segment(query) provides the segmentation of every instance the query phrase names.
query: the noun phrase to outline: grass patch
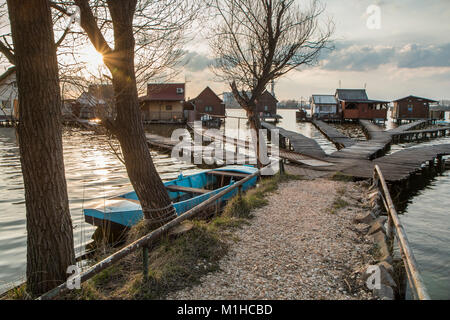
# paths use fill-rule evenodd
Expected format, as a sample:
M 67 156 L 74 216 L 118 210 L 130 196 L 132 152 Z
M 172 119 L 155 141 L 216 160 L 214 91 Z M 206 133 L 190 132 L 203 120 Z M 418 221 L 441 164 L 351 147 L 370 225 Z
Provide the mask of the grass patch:
M 149 258 L 150 264 L 148 280 L 145 280 L 141 274 L 136 277 L 130 287 L 126 298 L 137 299 L 160 299 L 165 297 L 168 292 L 185 288 L 197 284 L 201 276 L 209 272 L 217 271 L 220 268 L 218 264 L 221 258 L 226 254 L 228 247 L 226 243 L 222 241 L 220 232 L 215 228 L 204 222 L 196 222 L 194 228 L 186 234 L 174 240 L 164 239 L 156 249 L 151 252 Z
M 331 180 L 336 181 L 351 182 L 353 181 L 353 177 L 348 175 L 346 175 L 341 172 L 336 172 L 331 178 Z
M 7 292 L 5 294 L 0 300 L 31 300 L 33 299 L 31 295 L 27 292 L 26 288 L 26 284 L 24 284 L 13 288 Z
M 260 208 L 268 204 L 267 194 L 277 190 L 279 183 L 300 178 L 292 175 L 275 176 L 261 180 L 257 187 L 240 196 L 235 197 L 228 202 L 222 214 L 214 217 L 208 221 L 194 220 L 192 229 L 175 237 L 165 236 L 153 245 L 149 253 L 149 273 L 146 279 L 142 273 L 142 252 L 138 251 L 130 255 L 83 284 L 81 290 L 71 292 L 62 298 L 69 299 L 83 299 L 87 300 L 98 299 L 165 299 L 169 293 L 194 286 L 199 283 L 202 276 L 210 272 L 218 271 L 220 259 L 227 253 L 230 244 L 239 240 L 231 231 L 248 223 L 253 209 Z M 139 238 L 148 233 L 148 226 L 143 222 L 135 226 L 131 231 L 128 237 L 128 242 Z
M 266 197 L 267 194 L 277 191 L 280 183 L 301 179 L 301 177 L 288 174 L 281 175 L 277 174 L 272 177 L 263 179 L 258 185 L 256 189 L 249 190 L 245 195 L 231 199 L 227 204 L 224 211 L 224 216 L 248 219 L 251 218 L 251 211 L 268 205 L 268 201 Z
M 345 208 L 349 206 L 349 203 L 346 201 L 340 198 L 336 198 L 338 199 L 335 199 L 329 211 L 332 214 L 336 214 L 337 212 L 338 211 Z

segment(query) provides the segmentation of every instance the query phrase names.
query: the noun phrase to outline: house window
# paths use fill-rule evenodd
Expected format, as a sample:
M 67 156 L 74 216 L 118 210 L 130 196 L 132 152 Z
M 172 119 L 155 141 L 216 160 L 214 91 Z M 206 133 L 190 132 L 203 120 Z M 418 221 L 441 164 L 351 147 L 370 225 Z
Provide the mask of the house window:
M 172 111 L 172 106 L 171 105 L 167 105 L 166 107 L 166 111 Z
M 269 111 L 269 107 L 268 106 L 264 106 L 264 111 L 267 111 L 265 112 Z
M 184 90 L 183 88 L 177 88 L 177 94 L 183 94 Z
M 213 107 L 211 106 L 206 106 L 205 108 L 205 112 L 212 112 L 213 111 Z

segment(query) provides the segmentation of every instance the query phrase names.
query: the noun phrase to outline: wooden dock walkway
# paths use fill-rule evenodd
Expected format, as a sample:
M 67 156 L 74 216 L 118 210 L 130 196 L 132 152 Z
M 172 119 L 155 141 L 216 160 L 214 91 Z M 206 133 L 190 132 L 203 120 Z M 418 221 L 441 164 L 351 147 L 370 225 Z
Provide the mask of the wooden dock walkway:
M 411 142 L 416 141 L 437 138 L 441 138 L 450 135 L 450 125 L 445 127 L 438 127 L 429 129 L 417 130 L 412 130 L 401 132 L 394 132 L 392 135 L 392 139 L 393 143 Z
M 340 171 L 344 174 L 359 178 L 371 178 L 373 174 L 373 169 L 375 165 L 378 165 L 381 169 L 387 181 L 392 182 L 397 182 L 406 180 L 412 175 L 420 173 L 424 164 L 432 165 L 433 167 L 437 159 L 437 165 L 441 170 L 444 169 L 444 163 L 441 157 L 450 155 L 450 144 L 440 144 L 442 145 L 428 146 L 406 149 L 380 158 L 373 161 L 356 161 Z
M 262 127 L 269 130 L 275 129 L 279 130 L 281 138 L 286 140 L 286 144 L 290 149 L 279 148 L 279 158 L 287 160 L 302 167 L 319 172 L 332 174 L 336 172 L 362 179 L 367 179 L 373 177 L 373 169 L 376 164 L 380 167 L 388 182 L 401 182 L 416 174 L 420 174 L 425 165 L 434 166 L 436 162 L 440 169 L 445 168 L 445 161 L 441 158 L 450 154 L 450 144 L 444 144 L 406 149 L 387 156 L 385 154 L 389 149 L 393 139 L 399 136 L 410 134 L 420 134 L 440 132 L 450 132 L 450 127 L 445 127 L 421 130 L 405 130 L 415 128 L 424 124 L 418 122 L 409 124 L 396 131 L 385 131 L 380 127 L 368 121 L 362 120 L 360 122 L 369 140 L 357 142 L 330 155 L 326 155 L 317 142 L 298 133 L 286 130 L 264 122 Z M 240 154 L 239 148 L 243 149 L 252 150 L 252 145 L 247 141 L 236 139 L 230 139 L 224 135 L 209 136 L 203 131 L 202 136 L 232 144 Z M 169 138 L 148 134 L 149 145 L 169 150 L 171 150 L 178 144 Z M 192 143 L 192 147 L 186 146 L 192 153 L 196 154 L 196 147 L 200 151 L 202 146 L 195 147 Z
M 280 147 L 286 147 L 286 149 L 291 150 L 297 153 L 316 158 L 322 159 L 326 157 L 326 153 L 324 151 L 317 142 L 315 139 L 308 138 L 301 134 L 296 132 L 290 131 L 284 129 L 265 122 L 261 122 L 262 127 L 268 130 L 273 130 L 278 129 L 280 136 Z
M 305 153 L 300 153 L 293 151 L 281 148 L 280 147 L 278 151 L 279 155 L 279 158 L 289 161 L 296 164 L 309 166 L 314 167 L 322 167 L 333 166 L 333 164 L 325 161 L 321 158 L 309 155 Z M 204 130 L 199 130 L 191 126 L 190 126 L 193 131 L 196 132 L 204 137 L 224 143 L 232 144 L 236 149 L 236 153 L 239 153 L 239 148 L 247 150 L 252 150 L 254 154 L 254 149 L 250 142 L 234 138 L 227 137 L 223 134 L 218 134 L 212 131 L 208 133 Z M 275 126 L 266 123 L 267 127 L 275 128 Z M 270 145 L 267 151 L 270 152 L 272 151 Z
M 418 120 L 420 121 L 416 121 L 403 125 L 402 125 L 396 128 L 388 130 L 389 133 L 394 134 L 400 133 L 411 130 L 426 126 L 427 124 L 428 126 L 429 122 L 428 120 Z
M 341 149 L 350 147 L 356 144 L 357 142 L 349 137 L 343 134 L 333 127 L 324 122 L 320 120 L 312 120 L 312 122 L 319 131 L 329 140 L 340 150 Z
M 390 134 L 385 131 L 380 127 L 366 120 L 359 120 L 362 126 L 365 133 L 369 140 L 365 141 L 358 142 L 351 146 L 347 148 L 342 149 L 332 154 L 331 157 L 338 158 L 361 159 L 372 160 L 378 157 L 382 156 L 389 150 L 392 139 Z

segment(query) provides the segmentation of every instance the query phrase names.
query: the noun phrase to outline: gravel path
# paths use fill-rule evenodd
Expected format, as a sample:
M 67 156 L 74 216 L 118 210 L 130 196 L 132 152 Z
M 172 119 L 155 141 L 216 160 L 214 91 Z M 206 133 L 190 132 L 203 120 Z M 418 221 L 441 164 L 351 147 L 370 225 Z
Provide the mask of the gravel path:
M 234 233 L 241 240 L 232 244 L 229 252 L 220 263 L 221 271 L 204 276 L 200 285 L 170 294 L 169 299 L 275 299 L 373 299 L 372 294 L 365 291 L 359 280 L 355 280 L 357 272 L 372 258 L 368 253 L 373 244 L 364 239 L 356 230 L 351 220 L 362 211 L 360 200 L 361 190 L 358 184 L 331 181 L 326 179 L 317 179 L 313 181 L 294 181 L 281 185 L 277 193 L 269 196 L 269 205 L 254 212 L 255 216 L 250 223 Z M 335 202 L 345 192 L 343 199 L 349 203 L 348 207 L 332 212 L 331 208 Z

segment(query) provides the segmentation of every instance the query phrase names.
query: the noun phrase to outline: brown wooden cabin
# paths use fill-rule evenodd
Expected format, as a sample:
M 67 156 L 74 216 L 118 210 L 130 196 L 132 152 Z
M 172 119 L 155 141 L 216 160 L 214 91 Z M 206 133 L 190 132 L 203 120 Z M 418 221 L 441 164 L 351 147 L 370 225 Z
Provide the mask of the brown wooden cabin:
M 389 102 L 377 100 L 369 100 L 365 89 L 337 89 L 335 96 L 338 102 L 339 112 L 341 112 L 343 120 L 381 120 L 386 121 L 387 117 L 387 106 Z
M 394 107 L 392 115 L 393 119 L 394 119 L 400 122 L 404 120 L 410 121 L 415 120 L 429 119 L 431 115 L 430 114 L 430 103 L 437 103 L 437 101 L 412 95 L 393 101 Z
M 257 111 L 258 113 L 263 115 L 263 117 L 276 117 L 277 113 L 277 107 L 278 101 L 270 92 L 266 90 L 256 102 Z
M 144 122 L 151 123 L 181 123 L 185 122 L 184 108 L 185 100 L 185 83 L 154 83 L 148 84 L 147 91 L 147 96 L 140 97 L 139 101 Z
M 225 118 L 225 105 L 222 100 L 215 93 L 211 88 L 207 87 L 195 98 L 188 100 L 185 105 L 185 110 L 192 110 L 192 116 L 190 113 L 189 120 L 190 122 L 195 121 L 199 121 L 203 119 L 207 119 L 212 118 L 221 119 Z

